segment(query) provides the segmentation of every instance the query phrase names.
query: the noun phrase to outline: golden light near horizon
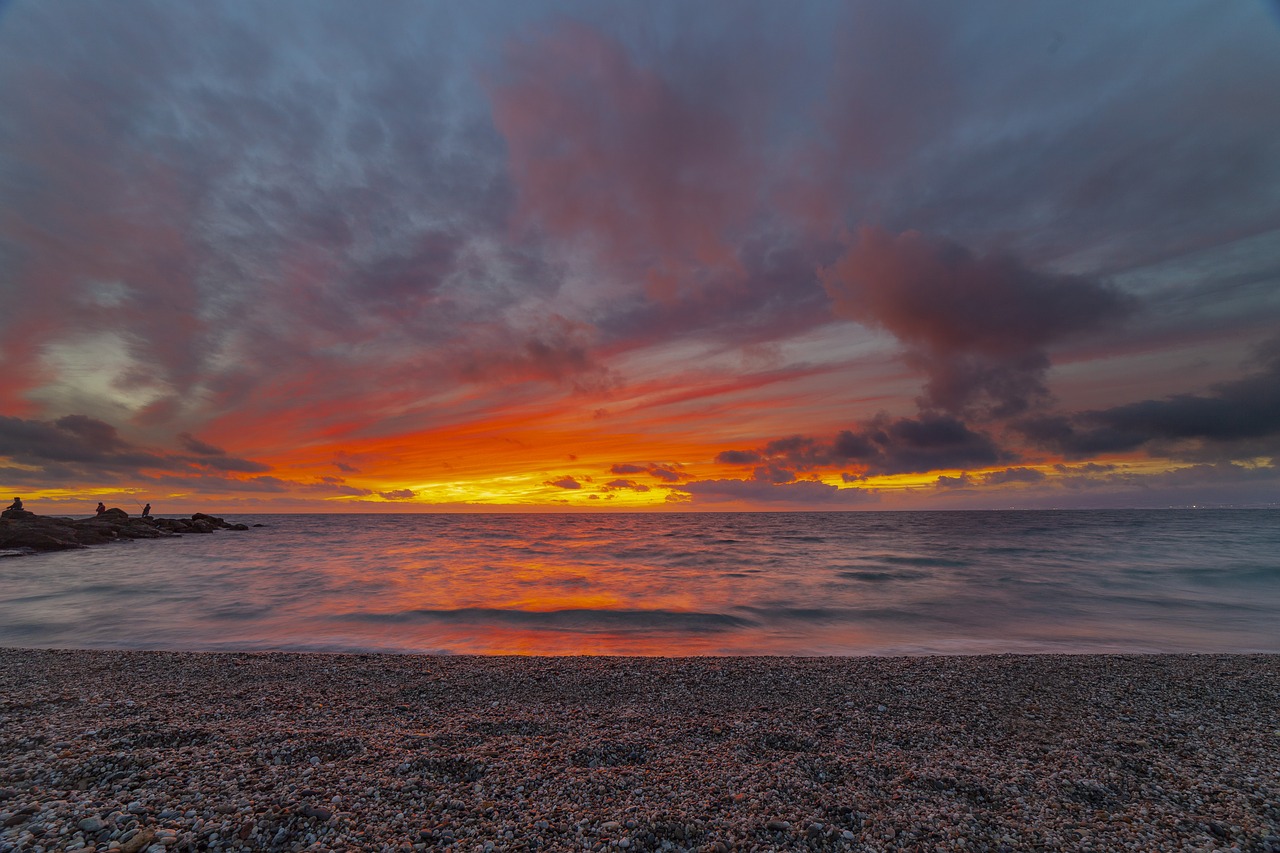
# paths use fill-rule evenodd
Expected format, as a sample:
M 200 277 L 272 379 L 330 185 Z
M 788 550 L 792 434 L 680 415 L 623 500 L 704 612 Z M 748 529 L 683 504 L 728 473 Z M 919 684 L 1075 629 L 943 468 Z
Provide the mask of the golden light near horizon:
M 1273 29 L 1256 3 L 1225 13 L 1171 65 L 1162 43 L 1182 45 L 1191 11 L 1169 12 L 1132 52 L 1124 20 L 1059 19 L 1053 9 L 1011 12 L 965 43 L 965 11 L 834 5 L 764 26 L 752 12 L 729 25 L 712 6 L 681 12 L 724 36 L 724 52 L 690 65 L 677 40 L 595 9 L 556 14 L 534 2 L 513 16 L 459 16 L 425 29 L 412 7 L 378 9 L 366 18 L 378 50 L 304 4 L 241 22 L 260 29 L 269 68 L 224 63 L 233 16 L 214 4 L 205 27 L 177 27 L 162 7 L 111 21 L 19 1 L 6 11 L 0 67 L 0 171 L 18 191 L 0 195 L 0 256 L 6 264 L 0 352 L 0 485 L 78 511 L 107 495 L 165 495 L 167 503 L 225 502 L 270 511 L 463 508 L 842 509 L 1275 502 L 1280 424 L 1266 402 L 1280 381 L 1277 307 L 1266 284 L 1280 257 L 1272 183 L 1238 171 L 1272 163 L 1280 122 L 1263 81 L 1280 74 Z M 884 44 L 934 45 L 908 75 L 889 68 Z M 1164 93 L 1208 92 L 1193 129 Z M 136 28 L 165 33 L 162 50 L 121 53 Z M 1046 28 L 1079 49 L 1025 57 Z M 1209 44 L 1232 44 L 1238 63 L 1215 63 Z M 1120 80 L 1104 102 L 1084 80 Z M 1207 177 L 1190 163 L 1237 164 Z M 978 113 L 967 91 L 994 91 Z M 1017 67 L 1033 84 L 1000 86 Z M 1145 164 L 1117 177 L 1119 160 Z

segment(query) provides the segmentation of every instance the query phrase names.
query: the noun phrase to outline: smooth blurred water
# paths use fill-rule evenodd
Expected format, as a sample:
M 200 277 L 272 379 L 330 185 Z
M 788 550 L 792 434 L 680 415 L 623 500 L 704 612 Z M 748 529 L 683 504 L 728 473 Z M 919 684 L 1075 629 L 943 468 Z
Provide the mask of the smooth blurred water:
M 847 654 L 1033 652 L 1280 651 L 1280 510 L 514 515 L 311 515 L 234 517 L 264 527 L 0 560 L 0 646 L 233 650 L 386 650 L 443 653 L 616 654 Z

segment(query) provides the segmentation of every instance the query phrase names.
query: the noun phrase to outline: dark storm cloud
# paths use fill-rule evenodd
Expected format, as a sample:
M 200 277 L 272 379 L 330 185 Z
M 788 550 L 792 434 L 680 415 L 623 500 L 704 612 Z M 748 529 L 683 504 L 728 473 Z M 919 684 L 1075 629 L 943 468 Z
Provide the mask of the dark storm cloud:
M 1050 365 L 1046 347 L 1115 319 L 1130 310 L 1131 302 L 1114 289 L 1080 276 L 1051 275 L 1030 270 L 1014 258 L 1000 255 L 976 255 L 955 243 L 910 232 L 894 236 L 878 228 L 864 228 L 840 260 L 823 271 L 822 278 L 839 315 L 890 331 L 907 346 L 907 361 L 927 375 L 925 404 L 956 414 L 984 405 L 992 415 L 1005 417 L 1017 414 L 1048 398 L 1043 378 Z
M 855 429 L 841 431 L 830 441 L 804 436 L 792 436 L 775 440 L 758 449 L 722 451 L 716 458 L 721 463 L 747 465 L 762 461 L 768 463 L 754 468 L 751 478 L 767 482 L 786 482 L 795 478 L 795 472 L 854 464 L 860 473 L 846 477 L 848 483 L 868 476 L 913 473 L 989 466 L 1010 459 L 1013 454 L 1000 448 L 989 435 L 974 430 L 956 417 L 935 413 L 923 413 L 917 417 L 894 418 L 882 414 Z
M 580 389 L 604 389 L 615 381 L 608 370 L 591 355 L 595 331 L 589 326 L 558 315 L 553 315 L 544 319 L 538 328 L 525 335 L 522 340 L 512 341 L 512 329 L 501 325 L 471 329 L 467 341 L 453 360 L 458 374 L 462 379 L 472 381 L 503 381 L 543 380 L 571 384 Z
M 658 480 L 669 483 L 677 482 L 687 476 L 680 468 L 678 464 L 648 462 L 644 464 L 625 463 L 612 465 L 609 472 L 616 475 L 624 475 L 646 473 Z
M 999 485 L 1011 483 L 1035 483 L 1044 481 L 1047 477 L 1044 473 L 1036 469 L 1022 467 L 1024 468 L 1007 468 L 1002 471 L 990 472 L 982 476 L 983 483 L 989 485 Z
M 260 473 L 271 469 L 267 466 L 253 461 L 225 456 L 196 456 L 150 451 L 125 441 L 113 425 L 82 415 L 68 415 L 53 421 L 29 420 L 0 416 L 0 455 L 20 464 L 34 467 L 47 483 L 72 478 L 78 481 L 87 477 L 114 476 L 139 470 L 200 472 L 204 470 L 244 473 Z
M 966 472 L 954 477 L 945 475 L 938 476 L 935 482 L 935 488 L 950 490 L 955 489 L 967 489 L 975 485 L 974 479 Z
M 1186 458 L 1202 453 L 1233 458 L 1272 454 L 1280 450 L 1280 339 L 1274 339 L 1260 350 L 1262 369 L 1239 380 L 1215 384 L 1208 394 L 1181 394 L 1157 400 L 1144 400 L 1107 409 L 1029 419 L 1019 423 L 1017 428 L 1032 441 L 1073 458 L 1135 450 L 1146 447 Z
M 924 413 L 915 418 L 880 416 L 858 429 L 842 431 L 836 436 L 833 447 L 834 455 L 859 466 L 866 476 L 885 474 L 920 473 L 938 470 L 986 467 L 1008 459 L 1011 455 L 999 447 L 989 435 L 972 430 L 961 420 L 945 415 Z
M 1103 16 L 1089 3 L 1040 4 L 1013 9 L 1002 3 L 852 4 L 851 25 L 869 8 L 869 23 L 832 30 L 836 39 L 849 42 L 868 32 L 881 41 L 849 56 L 850 70 L 834 78 L 830 101 L 839 102 L 842 90 L 853 103 L 846 132 L 831 135 L 849 140 L 852 153 L 890 133 L 896 145 L 872 147 L 882 167 L 868 170 L 850 156 L 843 171 L 829 166 L 820 171 L 827 197 L 853 221 L 872 219 L 894 229 L 946 234 L 966 245 L 998 245 L 1036 263 L 1080 254 L 1108 273 L 1190 248 L 1228 242 L 1263 228 L 1280 199 L 1280 92 L 1268 83 L 1280 73 L 1276 28 L 1260 3 L 1221 5 L 1190 0 L 1132 5 Z
M 760 462 L 763 458 L 759 452 L 749 450 L 745 451 L 733 450 L 721 451 L 715 458 L 715 461 L 725 464 L 744 465 Z
M 574 477 L 569 475 L 558 479 L 544 482 L 544 485 L 552 486 L 557 488 L 569 490 L 579 490 L 583 488 L 583 484 Z
M 20 419 L 0 416 L 0 452 L 19 463 L 43 467 L 50 464 L 64 468 L 117 472 L 142 467 L 154 468 L 167 467 L 168 461 L 162 456 L 136 447 L 122 439 L 113 425 L 81 415 L 69 415 L 52 422 Z
M 386 6 L 356 14 L 338 5 L 285 3 L 245 10 L 228 3 L 182 8 L 138 2 L 124 16 L 108 3 L 72 7 L 20 4 L 0 32 L 0 109 L 8 119 L 0 144 L 0 170 L 10 214 L 0 228 L 0 252 L 14 260 L 12 285 L 28 295 L 0 318 L 1 354 L 14 369 L 29 364 L 45 341 L 77 340 L 94 332 L 118 334 L 130 357 L 148 366 L 134 381 L 161 395 L 147 413 L 152 422 L 176 415 L 194 387 L 234 386 L 243 405 L 256 384 L 282 382 L 323 362 L 337 394 L 345 391 L 341 373 L 399 364 L 426 339 L 447 344 L 480 319 L 492 325 L 495 307 L 556 287 L 554 274 L 539 255 L 502 238 L 510 205 L 499 139 L 478 96 L 469 102 L 444 87 L 471 74 L 446 35 L 463 27 L 451 13 Z M 522 347 L 518 328 L 496 340 Z M 519 275 L 519 292 L 504 283 Z
M 225 456 L 203 457 L 170 457 L 176 460 L 180 460 L 197 467 L 227 473 L 262 473 L 272 469 L 269 465 L 249 460 Z
M 207 456 L 221 456 L 225 455 L 225 450 L 204 442 L 189 433 L 184 432 L 179 434 L 178 438 L 183 448 L 192 453 Z
M 631 480 L 619 478 L 608 482 L 601 487 L 601 490 L 607 492 L 619 490 L 629 490 L 639 492 L 647 492 L 651 490 L 650 486 Z
M 777 484 L 781 484 L 793 482 L 797 479 L 795 471 L 779 464 L 771 464 L 753 468 L 751 479 L 756 481 Z
M 602 333 L 615 340 L 645 342 L 688 338 L 744 346 L 780 340 L 831 321 L 830 302 L 817 276 L 818 266 L 835 258 L 839 246 L 830 243 L 794 245 L 795 235 L 767 230 L 763 233 L 738 245 L 734 270 L 706 277 L 699 287 L 669 299 L 632 298 L 608 307 L 596 321 Z
M 680 485 L 674 495 L 688 495 L 694 505 L 739 502 L 768 505 L 772 504 L 817 506 L 821 505 L 844 506 L 863 504 L 877 500 L 876 494 L 868 489 L 842 488 L 811 480 L 775 484 L 764 480 L 747 480 L 717 479 L 692 481 Z
M 742 128 L 712 102 L 694 103 L 655 71 L 637 64 L 624 44 L 593 27 L 568 21 L 541 33 L 509 42 L 503 67 L 493 75 L 494 121 L 507 140 L 511 172 L 520 192 L 521 215 L 562 238 L 591 237 L 611 262 L 645 271 L 651 291 L 660 298 L 672 298 L 708 266 L 732 265 L 734 252 L 724 233 L 751 212 L 752 187 Z
M 957 476 L 939 475 L 935 481 L 935 487 L 941 490 L 954 491 L 964 490 L 969 491 L 976 491 L 985 486 L 1002 486 L 1010 484 L 1030 484 L 1041 483 L 1047 480 L 1046 475 L 1036 469 L 1028 468 L 1008 468 L 1002 471 L 996 471 L 976 476 L 964 471 Z

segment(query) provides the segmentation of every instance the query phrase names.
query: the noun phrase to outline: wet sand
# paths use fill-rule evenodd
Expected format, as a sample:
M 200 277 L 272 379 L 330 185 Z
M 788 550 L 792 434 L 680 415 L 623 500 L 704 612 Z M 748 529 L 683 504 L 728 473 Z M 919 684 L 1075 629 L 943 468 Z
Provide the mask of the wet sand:
M 0 649 L 0 850 L 398 850 L 402 849 L 691 850 L 1280 850 L 1280 656 L 1018 656 L 895 658 L 549 658 L 115 652 Z

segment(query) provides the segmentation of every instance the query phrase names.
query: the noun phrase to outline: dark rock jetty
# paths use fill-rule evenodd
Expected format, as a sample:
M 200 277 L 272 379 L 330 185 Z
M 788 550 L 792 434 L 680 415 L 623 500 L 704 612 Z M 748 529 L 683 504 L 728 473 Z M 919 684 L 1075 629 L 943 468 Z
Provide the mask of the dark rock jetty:
M 177 536 L 188 533 L 211 533 L 218 529 L 247 530 L 247 525 L 227 522 L 222 518 L 198 512 L 188 518 L 132 517 L 123 509 L 111 508 L 100 514 L 86 519 L 44 516 L 21 510 L 6 510 L 0 518 L 0 556 L 17 556 L 39 552 L 65 550 L 122 541 Z

